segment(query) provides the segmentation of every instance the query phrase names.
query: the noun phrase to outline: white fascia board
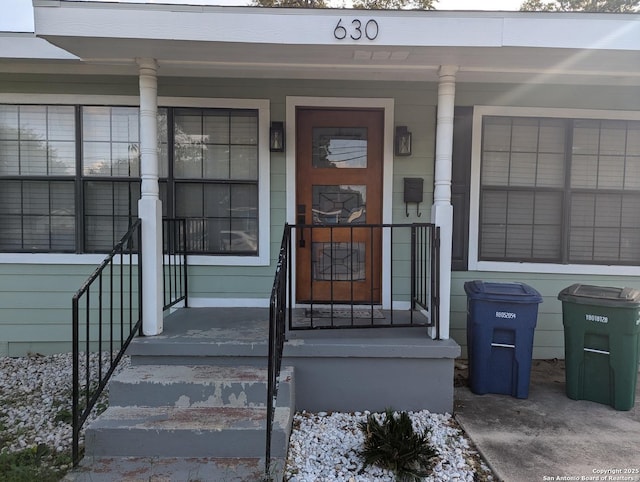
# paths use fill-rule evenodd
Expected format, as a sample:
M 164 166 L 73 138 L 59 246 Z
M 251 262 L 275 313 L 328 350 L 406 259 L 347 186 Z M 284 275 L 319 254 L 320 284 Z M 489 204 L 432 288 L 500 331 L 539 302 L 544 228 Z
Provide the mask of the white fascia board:
M 504 19 L 504 31 L 503 46 L 526 47 L 539 47 L 596 50 L 608 49 L 619 50 L 640 50 L 640 15 L 633 15 L 587 16 L 563 18 L 548 18 L 543 20 L 529 17 L 516 18 L 510 17 Z
M 166 6 L 112 3 L 104 4 L 78 2 L 68 5 L 46 3 L 35 1 L 35 28 L 37 36 L 139 39 L 168 39 L 182 41 L 257 43 L 297 45 L 430 46 L 499 46 L 502 38 L 502 19 L 493 17 L 461 16 L 426 16 L 418 12 L 385 12 L 329 9 L 312 12 L 292 9 L 242 8 Z M 362 39 L 352 40 L 349 33 L 344 40 L 335 39 L 334 32 L 339 21 L 351 32 L 352 22 L 357 19 L 361 22 Z M 377 23 L 377 37 L 372 40 L 366 39 L 364 30 L 371 19 Z
M 35 37 L 34 34 L 22 34 L 0 33 L 0 58 L 11 59 L 44 60 L 79 60 L 78 57 L 62 49 L 51 44 L 44 39 Z
M 138 39 L 167 39 L 184 41 L 256 43 L 301 45 L 412 46 L 496 47 L 505 46 L 639 50 L 638 39 L 640 35 L 640 17 L 632 14 L 580 14 L 508 12 L 364 11 L 360 10 L 330 9 L 315 10 L 250 7 L 225 7 L 145 4 L 106 2 L 53 2 L 45 0 L 34 0 L 35 12 L 35 28 L 37 36 Z M 377 25 L 377 34 L 374 40 L 367 40 L 364 32 L 367 22 L 374 20 Z M 339 23 L 348 30 L 344 40 L 335 39 L 334 32 Z M 356 40 L 351 38 L 354 19 L 360 22 L 362 35 Z

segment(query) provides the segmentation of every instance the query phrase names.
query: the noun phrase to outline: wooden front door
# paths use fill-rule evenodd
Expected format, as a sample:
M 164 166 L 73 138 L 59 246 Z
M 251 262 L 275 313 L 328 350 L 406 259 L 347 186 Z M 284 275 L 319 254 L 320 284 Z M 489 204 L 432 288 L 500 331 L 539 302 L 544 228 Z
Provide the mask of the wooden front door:
M 296 285 L 297 301 L 305 303 L 379 303 L 381 298 L 381 228 L 370 226 L 382 223 L 382 185 L 384 112 L 380 110 L 357 110 L 297 108 L 296 158 L 296 224 L 319 225 L 315 228 L 296 229 Z

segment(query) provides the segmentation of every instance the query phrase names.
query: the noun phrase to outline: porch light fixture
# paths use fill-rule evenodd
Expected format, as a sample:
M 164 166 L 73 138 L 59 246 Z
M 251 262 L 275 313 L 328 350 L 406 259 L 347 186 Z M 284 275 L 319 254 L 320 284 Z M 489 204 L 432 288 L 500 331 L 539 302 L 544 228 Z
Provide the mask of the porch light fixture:
M 406 126 L 397 126 L 395 134 L 395 156 L 410 156 L 412 153 L 412 134 L 408 130 Z
M 270 152 L 284 152 L 285 148 L 285 143 L 284 122 L 272 122 L 270 129 Z

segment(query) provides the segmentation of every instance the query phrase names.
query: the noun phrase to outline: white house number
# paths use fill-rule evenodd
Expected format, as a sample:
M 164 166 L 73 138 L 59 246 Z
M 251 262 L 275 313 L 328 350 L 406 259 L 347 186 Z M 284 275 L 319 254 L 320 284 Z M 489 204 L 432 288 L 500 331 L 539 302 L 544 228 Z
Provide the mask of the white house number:
M 351 25 L 344 26 L 341 18 L 334 29 L 334 37 L 339 40 L 342 40 L 348 37 L 356 41 L 364 39 L 373 40 L 377 38 L 379 31 L 378 23 L 372 19 L 368 20 L 364 25 L 360 19 L 354 19 L 351 21 Z

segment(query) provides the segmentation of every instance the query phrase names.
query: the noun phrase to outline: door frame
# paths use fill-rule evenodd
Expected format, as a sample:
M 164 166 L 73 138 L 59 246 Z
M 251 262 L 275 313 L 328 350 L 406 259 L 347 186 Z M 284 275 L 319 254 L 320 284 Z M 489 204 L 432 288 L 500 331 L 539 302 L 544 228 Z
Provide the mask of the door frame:
M 296 107 L 371 109 L 379 109 L 384 112 L 383 143 L 383 152 L 382 223 L 392 223 L 393 153 L 394 98 L 353 98 L 331 97 L 309 97 L 287 96 L 286 101 L 286 204 L 286 219 L 288 224 L 296 224 L 296 218 L 295 208 L 296 202 Z M 391 309 L 391 236 L 389 230 L 384 230 L 382 237 L 381 303 L 383 309 Z M 292 270 L 293 301 L 296 299 L 295 286 L 295 270 Z M 295 266 L 296 261 L 295 250 L 291 251 L 291 262 Z M 400 309 L 404 308 L 395 303 L 393 308 Z

